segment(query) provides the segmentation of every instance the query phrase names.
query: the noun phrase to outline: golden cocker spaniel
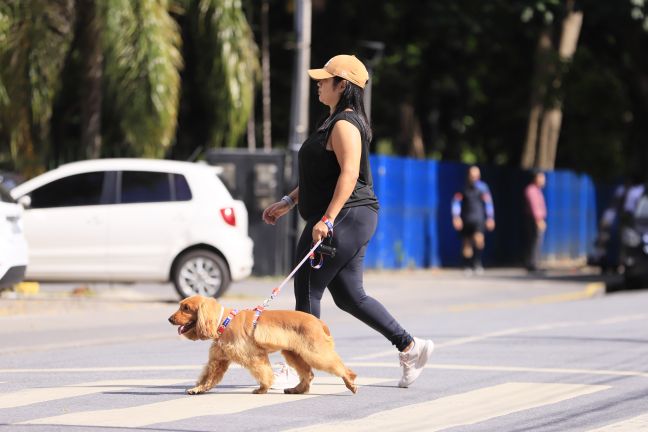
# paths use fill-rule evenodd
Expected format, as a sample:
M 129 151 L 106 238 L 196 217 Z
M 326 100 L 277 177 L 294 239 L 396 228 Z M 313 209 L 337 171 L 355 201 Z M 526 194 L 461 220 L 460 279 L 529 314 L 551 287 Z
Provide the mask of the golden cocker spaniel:
M 220 382 L 231 362 L 239 364 L 247 369 L 260 385 L 253 393 L 260 394 L 267 393 L 275 378 L 267 355 L 280 350 L 287 363 L 297 371 L 301 381 L 294 388 L 284 389 L 284 393 L 299 394 L 308 392 L 314 375 L 312 369 L 318 369 L 342 378 L 347 388 L 356 394 L 357 388 L 354 382 L 356 375 L 352 370 L 346 367 L 334 349 L 334 341 L 326 324 L 312 315 L 298 311 L 278 310 L 267 310 L 262 313 L 255 328 L 253 322 L 255 312 L 251 310 L 241 310 L 231 321 L 219 337 L 217 330 L 232 309 L 220 305 L 215 299 L 196 295 L 181 301 L 179 308 L 169 319 L 171 324 L 179 326 L 178 333 L 192 340 L 213 340 L 209 353 L 209 359 L 195 387 L 187 390 L 187 394 L 200 394 L 208 391 Z

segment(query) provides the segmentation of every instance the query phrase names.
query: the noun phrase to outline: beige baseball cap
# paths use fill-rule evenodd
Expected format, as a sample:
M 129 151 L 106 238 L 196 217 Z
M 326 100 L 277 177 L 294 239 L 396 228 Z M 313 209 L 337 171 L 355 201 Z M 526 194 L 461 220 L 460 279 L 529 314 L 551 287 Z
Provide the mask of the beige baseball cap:
M 337 55 L 332 58 L 320 69 L 311 69 L 307 72 L 312 79 L 319 80 L 330 78 L 336 76 L 345 79 L 362 88 L 364 88 L 369 78 L 368 71 L 362 62 L 353 55 Z

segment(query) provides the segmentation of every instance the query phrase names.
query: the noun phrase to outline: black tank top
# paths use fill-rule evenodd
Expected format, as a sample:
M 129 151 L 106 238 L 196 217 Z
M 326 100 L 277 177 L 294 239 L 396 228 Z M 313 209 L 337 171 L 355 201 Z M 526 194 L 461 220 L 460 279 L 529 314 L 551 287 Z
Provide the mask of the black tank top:
M 317 129 L 302 145 L 298 153 L 299 169 L 299 194 L 298 205 L 300 215 L 306 220 L 322 217 L 328 207 L 333 196 L 340 172 L 340 168 L 334 151 L 326 149 L 326 143 L 336 122 L 340 120 L 345 120 L 351 123 L 360 131 L 362 144 L 359 176 L 353 191 L 343 208 L 366 206 L 378 211 L 379 205 L 373 189 L 373 181 L 369 161 L 369 143 L 362 130 L 358 116 L 354 111 L 343 111 L 335 116 L 326 127 Z
M 475 185 L 467 185 L 463 192 L 463 198 L 461 210 L 461 216 L 465 223 L 484 223 L 486 218 L 484 202 L 482 198 L 484 191 Z

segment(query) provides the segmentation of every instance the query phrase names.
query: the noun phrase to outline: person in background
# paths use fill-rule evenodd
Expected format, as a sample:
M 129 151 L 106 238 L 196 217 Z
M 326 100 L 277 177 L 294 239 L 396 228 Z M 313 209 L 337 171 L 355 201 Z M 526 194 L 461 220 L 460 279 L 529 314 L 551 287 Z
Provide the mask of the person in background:
M 493 231 L 495 227 L 494 208 L 491 193 L 487 184 L 481 180 L 480 169 L 476 166 L 471 166 L 468 171 L 466 184 L 462 192 L 457 192 L 454 196 L 451 207 L 453 227 L 461 233 L 462 243 L 462 255 L 466 273 L 471 274 L 473 270 L 478 274 L 484 273 L 481 256 L 485 245 L 484 230 Z
M 394 318 L 380 302 L 366 294 L 363 285 L 363 265 L 367 245 L 376 230 L 379 206 L 374 190 L 369 161 L 369 146 L 372 134 L 370 125 L 364 110 L 363 90 L 369 78 L 366 68 L 354 55 L 338 55 L 329 60 L 322 69 L 309 70 L 310 77 L 317 81 L 319 101 L 328 107 L 328 116 L 302 145 L 298 153 L 298 186 L 280 201 L 270 205 L 263 213 L 263 221 L 273 225 L 296 205 L 306 224 L 296 248 L 296 261 L 306 255 L 314 243 L 326 238 L 336 250 L 335 257 L 325 260 L 321 268 L 305 265 L 301 266 L 295 275 L 294 288 L 297 310 L 320 317 L 320 304 L 324 291 L 328 289 L 336 305 L 380 333 L 397 348 L 403 372 L 398 387 L 408 387 L 418 378 L 434 348 L 434 343 L 430 340 L 415 338 Z
M 535 171 L 531 181 L 524 190 L 526 217 L 525 225 L 527 236 L 527 247 L 525 253 L 525 263 L 526 269 L 530 272 L 536 272 L 541 271 L 539 265 L 540 253 L 543 239 L 547 226 L 546 222 L 547 216 L 547 212 L 546 205 L 542 189 L 545 185 L 546 179 L 544 172 L 539 171 Z
M 587 257 L 587 261 L 588 265 L 601 267 L 600 268 L 603 273 L 614 272 L 618 269 L 620 262 L 620 218 L 628 189 L 631 184 L 630 178 L 626 178 L 624 182 L 616 187 L 608 205 L 603 212 L 599 221 L 597 234 L 594 243 L 594 247 Z

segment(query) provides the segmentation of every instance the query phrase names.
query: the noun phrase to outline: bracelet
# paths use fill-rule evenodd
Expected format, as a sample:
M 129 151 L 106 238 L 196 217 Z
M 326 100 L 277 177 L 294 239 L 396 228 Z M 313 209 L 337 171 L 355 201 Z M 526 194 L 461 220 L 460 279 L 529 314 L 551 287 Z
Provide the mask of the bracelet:
M 288 204 L 291 209 L 295 206 L 296 203 L 294 201 L 289 195 L 286 195 L 281 198 L 281 201 L 286 202 L 284 203 Z
M 330 233 L 331 232 L 332 234 L 333 230 L 333 223 L 329 220 L 327 216 L 323 216 L 321 220 L 327 227 Z

